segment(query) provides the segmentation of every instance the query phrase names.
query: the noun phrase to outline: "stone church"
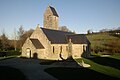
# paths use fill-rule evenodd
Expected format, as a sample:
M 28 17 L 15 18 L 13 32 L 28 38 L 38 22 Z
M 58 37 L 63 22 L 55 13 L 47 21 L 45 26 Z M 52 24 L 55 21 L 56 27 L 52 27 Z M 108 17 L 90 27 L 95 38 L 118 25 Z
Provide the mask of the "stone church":
M 44 28 L 40 27 L 40 25 L 37 25 L 37 27 L 29 38 L 27 38 L 27 39 L 23 45 L 22 50 L 22 54 L 21 56 L 29 58 L 47 59 L 50 60 L 61 60 L 66 59 L 71 56 L 74 58 L 88 57 L 90 53 L 90 43 L 89 41 L 84 34 L 75 34 L 70 32 L 66 32 L 58 30 L 58 20 L 59 18 L 58 13 L 57 13 L 55 8 L 50 6 L 48 6 L 44 14 Z

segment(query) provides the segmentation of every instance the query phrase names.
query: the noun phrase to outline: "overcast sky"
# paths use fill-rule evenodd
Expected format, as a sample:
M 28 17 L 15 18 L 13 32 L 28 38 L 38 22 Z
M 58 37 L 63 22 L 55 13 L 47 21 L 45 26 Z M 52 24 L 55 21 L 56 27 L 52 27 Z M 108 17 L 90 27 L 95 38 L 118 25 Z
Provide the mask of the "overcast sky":
M 98 31 L 104 28 L 108 28 L 110 29 L 120 27 L 120 0 L 0 0 L 0 35 L 4 29 L 5 32 L 9 38 L 11 38 L 15 28 L 16 28 L 17 31 L 21 24 L 23 26 L 25 30 L 29 30 L 30 28 L 35 29 L 38 23 L 42 28 L 43 26 L 43 15 L 46 8 L 49 4 L 54 7 L 55 7 L 59 15 L 59 26 L 66 26 L 71 30 L 76 32 L 77 33 L 86 33 L 88 29 L 92 29 L 94 31 Z

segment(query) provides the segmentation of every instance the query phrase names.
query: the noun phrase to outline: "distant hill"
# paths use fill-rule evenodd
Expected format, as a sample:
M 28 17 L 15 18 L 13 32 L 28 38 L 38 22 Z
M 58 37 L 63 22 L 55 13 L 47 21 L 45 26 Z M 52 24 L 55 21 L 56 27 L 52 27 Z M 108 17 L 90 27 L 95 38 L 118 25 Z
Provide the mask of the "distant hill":
M 119 47 L 120 49 L 120 30 L 116 30 L 114 31 L 110 31 L 104 32 L 94 33 L 88 34 L 86 35 L 89 40 L 91 43 L 91 49 L 94 53 L 96 49 L 97 50 L 99 51 L 97 52 L 104 52 L 115 53 L 119 53 L 120 52 Z

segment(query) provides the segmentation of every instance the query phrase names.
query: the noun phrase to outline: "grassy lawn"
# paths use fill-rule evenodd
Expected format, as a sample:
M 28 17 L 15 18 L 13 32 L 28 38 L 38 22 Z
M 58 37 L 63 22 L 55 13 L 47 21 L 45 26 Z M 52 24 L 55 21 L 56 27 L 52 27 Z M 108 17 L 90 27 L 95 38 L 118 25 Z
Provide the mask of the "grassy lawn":
M 68 79 L 66 80 L 71 79 L 69 80 L 73 79 L 75 80 L 75 79 L 79 80 L 77 79 L 88 80 L 103 80 L 107 79 L 112 80 L 120 80 L 120 57 L 119 59 L 117 55 L 117 60 L 115 56 L 111 56 L 113 57 L 97 57 L 88 59 L 84 58 L 83 57 L 84 62 L 89 64 L 92 66 L 89 68 L 72 68 L 56 67 L 54 69 L 54 67 L 46 69 L 45 70 L 46 72 L 55 77 L 59 80 L 63 80 Z M 76 59 L 77 62 L 81 62 L 81 59 Z
M 109 56 L 112 58 L 120 60 L 120 55 L 118 53 L 117 55 Z
M 93 70 L 100 73 L 111 76 L 120 78 L 120 69 L 119 71 L 120 67 L 119 69 L 120 64 L 120 62 L 119 64 L 120 60 L 119 62 L 115 62 L 111 61 L 114 59 L 109 60 L 104 58 L 99 59 L 101 58 L 96 59 L 98 58 L 93 59 L 95 58 L 91 59 L 83 59 L 85 62 L 86 63 L 90 64 L 91 66 L 89 69 Z M 79 61 L 79 60 L 80 59 L 76 60 Z M 109 62 L 110 61 L 112 62 Z M 117 63 L 117 64 L 116 65 L 116 63 Z
M 4 60 L 17 57 L 19 55 L 12 55 L 12 56 L 0 57 L 0 60 Z
M 90 69 L 84 68 L 66 68 L 60 67 L 57 67 L 53 68 L 49 68 L 44 70 L 49 73 L 49 74 L 53 76 L 59 80 L 107 80 L 105 79 L 112 80 L 116 80 L 119 78 L 116 78 L 103 74 Z
M 24 76 L 22 72 L 21 72 L 17 69 L 5 66 L 0 66 L 0 80 L 27 80 L 25 76 Z
M 14 58 L 21 55 L 21 52 L 12 50 L 8 51 L 0 51 L 0 60 L 4 60 L 12 58 Z

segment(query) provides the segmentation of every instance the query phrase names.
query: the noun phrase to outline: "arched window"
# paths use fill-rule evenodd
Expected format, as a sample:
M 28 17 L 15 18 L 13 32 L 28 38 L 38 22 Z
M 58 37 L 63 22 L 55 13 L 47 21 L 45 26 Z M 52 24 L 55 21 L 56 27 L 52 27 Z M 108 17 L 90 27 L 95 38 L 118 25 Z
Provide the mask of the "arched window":
M 60 46 L 60 53 L 62 53 L 62 46 Z
M 53 45 L 53 54 L 55 50 L 54 46 Z
M 83 46 L 83 50 L 85 53 L 86 50 L 86 46 L 84 44 Z

